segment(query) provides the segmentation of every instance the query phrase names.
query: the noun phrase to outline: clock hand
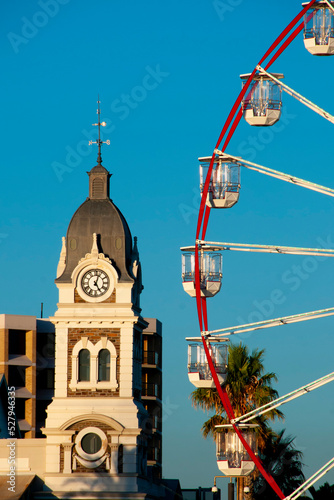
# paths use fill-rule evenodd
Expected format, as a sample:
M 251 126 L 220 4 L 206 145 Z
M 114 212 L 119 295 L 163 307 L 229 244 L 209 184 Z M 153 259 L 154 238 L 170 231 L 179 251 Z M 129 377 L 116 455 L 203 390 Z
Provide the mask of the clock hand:
M 95 282 L 94 283 L 94 284 L 97 288 L 100 292 L 101 290 L 98 284 L 98 277 Z

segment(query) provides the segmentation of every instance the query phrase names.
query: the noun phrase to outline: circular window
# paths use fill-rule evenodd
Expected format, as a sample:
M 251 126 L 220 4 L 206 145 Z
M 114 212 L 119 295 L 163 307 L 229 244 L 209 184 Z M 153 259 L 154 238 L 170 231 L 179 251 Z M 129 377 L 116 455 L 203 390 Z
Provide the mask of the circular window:
M 88 433 L 82 438 L 81 442 L 81 446 L 84 452 L 88 454 L 94 454 L 98 452 L 101 448 L 102 446 L 102 442 L 101 437 L 94 433 Z
M 91 463 L 96 462 L 102 458 L 106 453 L 108 444 L 108 440 L 106 434 L 100 429 L 96 427 L 86 427 L 79 432 L 75 439 L 75 447 L 76 451 L 81 458 Z

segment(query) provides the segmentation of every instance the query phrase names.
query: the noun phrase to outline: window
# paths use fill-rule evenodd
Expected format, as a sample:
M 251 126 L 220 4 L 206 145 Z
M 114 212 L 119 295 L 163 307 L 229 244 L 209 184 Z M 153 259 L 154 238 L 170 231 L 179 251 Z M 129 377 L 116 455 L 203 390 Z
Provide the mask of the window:
M 90 379 L 90 353 L 88 349 L 81 349 L 79 353 L 79 373 L 78 380 L 81 381 L 89 381 Z
M 26 353 L 26 331 L 24 330 L 18 330 L 10 329 L 9 332 L 9 355 L 25 355 Z
M 85 453 L 90 454 L 94 454 L 98 452 L 101 449 L 102 445 L 102 441 L 100 437 L 100 436 L 95 433 L 90 432 L 85 435 L 84 436 L 81 441 L 81 447 Z
M 96 427 L 87 427 L 78 432 L 75 440 L 75 444 L 73 458 L 74 463 L 73 468 L 76 469 L 76 463 L 78 462 L 85 467 L 93 469 L 99 466 L 105 462 L 105 469 L 110 470 L 110 455 L 108 452 L 108 439 L 105 433 L 100 429 Z
M 109 381 L 110 379 L 110 353 L 108 349 L 103 349 L 99 351 L 98 358 L 98 381 Z
M 25 402 L 26 400 L 22 398 L 16 398 L 15 403 L 15 414 L 17 419 L 20 420 L 24 420 L 25 418 Z
M 118 448 L 118 473 L 123 473 L 123 446 L 121 443 Z
M 26 368 L 22 366 L 9 365 L 8 368 L 8 385 L 10 386 L 21 387 L 25 387 L 26 381 Z
M 71 358 L 72 364 L 72 377 L 69 386 L 70 389 L 75 391 L 79 389 L 89 389 L 93 390 L 102 389 L 109 389 L 114 391 L 118 388 L 117 375 L 117 354 L 115 346 L 107 337 L 102 337 L 99 341 L 94 344 L 86 337 L 82 337 L 73 347 Z

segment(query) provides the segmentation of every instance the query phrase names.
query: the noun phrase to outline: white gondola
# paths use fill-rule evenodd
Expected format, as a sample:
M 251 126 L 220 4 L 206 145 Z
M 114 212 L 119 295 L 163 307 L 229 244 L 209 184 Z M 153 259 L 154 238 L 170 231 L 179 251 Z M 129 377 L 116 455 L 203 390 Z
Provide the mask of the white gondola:
M 280 119 L 282 106 L 281 93 L 281 88 L 275 81 L 271 80 L 269 76 L 265 75 L 256 74 L 247 90 L 242 103 L 243 116 L 248 123 L 253 126 L 270 126 L 274 124 Z M 243 74 L 239 76 L 242 80 L 243 88 L 250 75 L 251 74 Z M 284 74 L 273 73 L 273 76 L 277 79 L 284 79 Z
M 232 161 L 226 159 L 222 159 L 217 154 L 213 166 L 206 202 L 207 205 L 212 208 L 229 208 L 236 204 L 239 198 L 240 184 L 240 166 Z M 202 195 L 209 166 L 210 165 L 211 157 L 204 157 L 199 158 L 200 166 L 200 191 Z
M 199 255 L 200 286 L 201 296 L 210 297 L 214 296 L 220 291 L 222 275 L 222 257 L 220 253 L 210 252 L 205 252 L 201 251 Z M 192 297 L 196 297 L 195 280 L 195 252 L 186 252 L 182 254 L 182 282 L 184 290 Z
M 321 56 L 334 55 L 334 2 L 316 1 L 306 13 L 304 17 L 304 43 L 305 47 L 311 54 Z M 304 7 L 308 2 L 302 4 Z
M 189 380 L 196 388 L 214 388 L 215 384 L 209 366 L 205 352 L 204 347 L 202 343 L 193 343 L 188 345 L 188 374 Z M 225 383 L 227 375 L 227 351 L 228 349 L 226 343 L 211 345 L 209 347 L 211 357 L 213 361 L 220 385 Z
M 221 425 L 215 427 L 221 429 L 221 432 L 216 433 L 217 464 L 220 471 L 227 476 L 248 476 L 254 469 L 255 465 L 243 445 L 238 436 L 235 432 L 231 424 Z M 257 436 L 254 429 L 258 424 L 240 424 L 238 427 L 254 454 L 257 454 L 258 443 Z

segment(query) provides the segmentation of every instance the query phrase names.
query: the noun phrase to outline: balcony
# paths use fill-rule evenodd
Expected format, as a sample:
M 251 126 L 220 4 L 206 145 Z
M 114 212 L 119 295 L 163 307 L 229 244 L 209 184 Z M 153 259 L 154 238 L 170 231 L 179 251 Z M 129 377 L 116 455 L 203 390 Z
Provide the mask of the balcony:
M 142 397 L 146 397 L 155 398 L 161 399 L 161 387 L 159 384 L 149 383 L 142 383 Z
M 143 351 L 143 358 L 142 363 L 146 365 L 154 365 L 155 367 L 159 365 L 159 353 L 155 351 Z
M 161 450 L 156 447 L 149 448 L 151 447 L 149 447 L 147 451 L 147 461 L 150 462 L 161 463 Z

